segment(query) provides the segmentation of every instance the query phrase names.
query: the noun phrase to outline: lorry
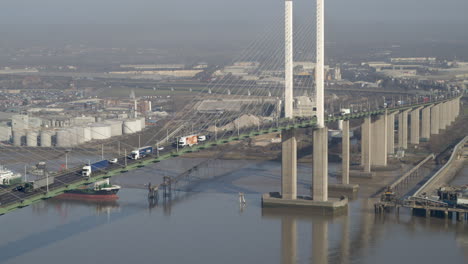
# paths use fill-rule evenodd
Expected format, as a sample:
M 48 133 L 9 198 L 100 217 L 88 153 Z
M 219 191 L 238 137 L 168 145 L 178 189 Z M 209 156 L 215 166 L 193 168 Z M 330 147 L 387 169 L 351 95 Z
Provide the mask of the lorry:
M 346 115 L 351 114 L 351 110 L 346 108 L 342 108 L 341 110 L 340 108 L 340 113 L 342 116 Z
M 86 177 L 90 177 L 91 176 L 93 171 L 103 170 L 109 166 L 109 161 L 107 160 L 102 160 L 91 164 L 85 165 L 82 169 L 82 176 Z
M 190 147 L 194 145 L 198 144 L 198 135 L 190 135 L 188 136 L 180 137 L 178 143 L 180 148 L 181 147 L 190 146 Z M 206 141 L 206 138 L 205 139 Z
M 137 160 L 153 153 L 153 147 L 151 146 L 146 146 L 132 151 L 128 157 L 131 159 Z
M 54 177 L 46 177 L 33 181 L 29 181 L 17 186 L 15 189 L 15 190 L 27 193 L 32 192 L 41 188 L 47 187 L 48 184 L 49 186 L 54 183 Z

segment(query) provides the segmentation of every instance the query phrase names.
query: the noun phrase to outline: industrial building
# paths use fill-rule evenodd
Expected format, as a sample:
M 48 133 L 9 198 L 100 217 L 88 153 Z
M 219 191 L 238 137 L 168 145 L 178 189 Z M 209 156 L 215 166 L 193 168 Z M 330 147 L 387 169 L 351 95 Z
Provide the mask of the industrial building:
M 146 121 L 145 117 L 134 118 L 130 119 L 110 119 L 104 120 L 90 116 L 68 117 L 63 116 L 60 118 L 53 116 L 47 118 L 35 117 L 31 117 L 27 115 L 13 115 L 11 119 L 11 126 L 5 125 L 0 125 L 0 140 L 6 142 L 11 142 L 15 146 L 42 147 L 72 147 L 95 140 L 105 140 L 113 137 L 136 133 L 142 131 L 146 126 Z

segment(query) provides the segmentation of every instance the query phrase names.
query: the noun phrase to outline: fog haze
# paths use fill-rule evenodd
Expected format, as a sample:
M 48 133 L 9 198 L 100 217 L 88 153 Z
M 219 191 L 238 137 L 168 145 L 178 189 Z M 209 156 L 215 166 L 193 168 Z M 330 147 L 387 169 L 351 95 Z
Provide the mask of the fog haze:
M 57 46 L 80 44 L 107 48 L 114 47 L 173 48 L 181 51 L 181 55 L 206 50 L 218 52 L 212 56 L 236 54 L 244 47 L 273 27 L 281 32 L 284 15 L 284 0 L 244 0 L 230 1 L 208 0 L 173 0 L 169 1 L 153 0 L 16 0 L 12 1 L 0 0 L 0 47 Z M 410 44 L 419 46 L 417 51 L 431 50 L 432 43 L 443 43 L 437 50 L 449 52 L 445 56 L 460 57 L 465 46 L 468 41 L 468 17 L 465 12 L 468 8 L 468 1 L 460 0 L 356 0 L 326 0 L 326 41 L 337 45 L 329 50 L 329 55 L 336 52 L 351 53 L 348 49 L 353 44 L 361 47 L 364 51 L 370 49 L 367 45 Z M 315 1 L 295 0 L 295 24 L 307 24 L 313 27 Z
M 283 5 L 283 0 L 243 0 L 229 1 L 207 0 L 174 0 L 170 1 L 154 0 L 49 0 L 16 0 L 12 1 L 2 0 L 2 7 L 0 11 L 0 24 L 7 24 L 134 24 L 168 22 L 190 20 L 207 20 L 234 21 L 245 20 L 255 22 L 259 22 L 268 17 L 274 17 L 281 13 Z M 392 22 L 412 21 L 417 22 L 431 21 L 467 23 L 466 9 L 468 11 L 468 1 L 458 0 L 395 0 L 391 1 L 381 0 L 360 0 L 356 1 L 344 0 L 326 0 L 328 16 L 331 20 L 355 22 L 359 21 Z M 314 1 L 296 0 L 296 6 L 306 6 Z M 306 13 L 307 9 L 302 8 L 295 12 Z

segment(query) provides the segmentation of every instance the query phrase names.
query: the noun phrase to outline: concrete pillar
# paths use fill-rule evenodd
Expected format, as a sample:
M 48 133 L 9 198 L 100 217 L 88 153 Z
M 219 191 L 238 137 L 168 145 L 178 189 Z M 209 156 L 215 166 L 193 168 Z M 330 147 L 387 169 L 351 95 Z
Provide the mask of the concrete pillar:
M 452 122 L 452 101 L 447 101 L 446 104 L 446 127 L 450 126 Z
M 447 124 L 448 126 L 452 124 L 455 119 L 454 114 L 455 110 L 454 109 L 455 105 L 454 107 L 454 100 L 452 100 L 448 102 L 448 111 L 447 109 L 448 115 L 448 124 Z
M 297 199 L 297 142 L 294 129 L 282 131 L 282 175 L 281 190 L 282 198 L 287 199 Z
M 288 216 L 284 216 L 281 221 L 281 251 L 282 263 L 296 263 L 297 255 L 296 257 L 297 251 L 297 227 L 296 220 L 292 217 Z
M 428 106 L 428 107 L 423 108 L 422 112 L 422 116 L 421 135 L 421 141 L 427 141 L 430 139 L 430 135 L 431 131 L 430 132 L 431 126 L 431 110 L 432 106 Z
M 456 108 L 457 98 L 455 98 L 452 102 L 452 111 L 451 109 L 452 113 L 451 113 L 452 115 L 452 122 L 454 122 L 455 121 L 457 117 Z
M 313 220 L 312 227 L 312 263 L 328 263 L 328 224 L 326 220 L 318 218 Z
M 439 120 L 439 128 L 443 130 L 444 129 L 446 128 L 448 124 L 447 119 L 447 103 L 445 102 L 441 104 L 440 103 Z
M 396 112 L 394 112 L 387 115 L 387 153 L 393 155 L 395 152 L 395 116 Z
M 436 105 L 434 105 L 431 109 L 431 134 L 435 135 L 439 134 L 440 126 L 439 115 L 440 117 L 440 104 Z
M 364 122 L 361 127 L 361 165 L 366 173 L 371 171 L 371 116 L 364 118 Z
M 293 0 L 286 0 L 285 3 L 285 93 L 285 97 L 284 110 L 286 118 L 293 118 Z
M 313 194 L 312 196 L 314 201 L 328 201 L 328 127 L 320 128 L 314 131 L 313 146 L 313 171 L 312 186 Z
M 371 144 L 371 156 L 372 154 L 371 163 L 374 166 L 387 166 L 387 114 L 383 114 L 374 122 L 372 124 L 371 139 L 372 137 Z
M 349 184 L 349 180 L 350 160 L 350 145 L 349 124 L 349 120 L 346 120 L 342 122 L 342 184 Z
M 399 131 L 398 136 L 399 140 L 398 145 L 400 149 L 407 149 L 408 147 L 408 112 L 411 110 L 405 110 L 399 114 Z
M 415 145 L 419 144 L 420 138 L 420 109 L 422 108 L 419 108 L 415 109 L 410 112 L 411 118 L 411 128 L 410 139 L 410 143 Z

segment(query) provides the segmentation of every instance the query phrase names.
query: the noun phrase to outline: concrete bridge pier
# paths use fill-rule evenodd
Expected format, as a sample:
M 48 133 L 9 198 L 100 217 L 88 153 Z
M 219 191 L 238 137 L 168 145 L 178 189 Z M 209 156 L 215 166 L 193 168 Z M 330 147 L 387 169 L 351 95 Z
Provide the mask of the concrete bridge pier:
M 319 128 L 314 131 L 313 146 L 313 171 L 312 180 L 311 197 L 304 198 L 297 196 L 297 158 L 296 139 L 294 135 L 294 130 L 289 130 L 283 133 L 282 142 L 283 151 L 282 156 L 282 176 L 281 189 L 282 193 L 266 193 L 262 195 L 262 207 L 281 207 L 285 208 L 298 207 L 302 208 L 307 206 L 311 211 L 315 210 L 321 214 L 336 214 L 341 213 L 347 208 L 348 202 L 348 198 L 328 198 L 328 127 Z M 347 192 L 349 188 L 354 192 L 354 187 L 345 186 L 337 188 Z
M 408 147 L 408 114 L 410 110 L 404 110 L 406 111 L 400 112 L 398 120 L 399 121 L 398 140 L 398 147 L 401 149 L 407 149 Z
M 392 112 L 394 113 L 387 114 L 387 154 L 393 155 L 394 153 L 395 155 L 395 116 L 396 112 Z
M 396 112 L 394 112 L 387 115 L 387 153 L 391 155 L 393 155 L 395 152 L 395 132 L 394 134 L 395 128 L 395 116 Z
M 372 166 L 379 166 L 383 167 L 387 166 L 387 136 L 388 131 L 387 127 L 388 123 L 387 116 L 387 112 L 379 117 L 376 121 L 372 123 L 371 139 L 371 156 L 370 161 Z
M 447 102 L 448 106 L 447 111 L 448 117 L 448 121 L 447 126 L 449 126 L 453 123 L 455 119 L 455 115 L 454 104 L 455 100 L 450 100 L 452 101 Z
M 441 104 L 440 103 L 439 121 L 440 129 L 442 130 L 446 129 L 446 128 L 448 124 L 448 119 L 447 106 L 448 106 L 447 102 L 445 102 Z
M 459 99 L 458 97 L 456 98 L 455 99 L 451 101 L 451 110 L 452 122 L 454 122 L 458 116 L 458 111 L 457 107 L 458 108 Z
M 315 129 L 313 136 L 313 164 L 312 189 L 313 191 L 312 196 L 314 201 L 324 202 L 328 200 L 328 128 L 326 127 Z
M 436 104 L 438 105 L 434 105 L 431 109 L 431 134 L 435 135 L 439 134 L 440 126 L 440 104 Z
M 411 144 L 418 145 L 420 140 L 420 113 L 421 107 L 416 109 L 415 109 L 410 112 L 411 118 L 411 125 L 410 142 Z
M 431 110 L 432 106 L 429 106 L 422 109 L 422 115 L 421 134 L 421 141 L 429 141 L 431 132 L 430 133 L 431 124 L 430 119 L 431 121 Z
M 354 197 L 357 192 L 358 192 L 359 186 L 358 184 L 350 184 L 350 139 L 349 124 L 349 120 L 344 120 L 341 127 L 342 133 L 342 177 L 341 184 L 329 184 L 328 188 L 329 194 L 336 197 L 343 195 L 349 197 Z
M 344 120 L 342 123 L 342 184 L 349 184 L 350 159 L 350 146 L 349 125 L 349 120 Z
M 371 138 L 372 134 L 371 123 L 371 117 L 369 116 L 364 118 L 364 122 L 361 126 L 361 165 L 363 168 L 364 172 L 369 173 L 371 172 Z
M 281 194 L 283 199 L 296 199 L 297 195 L 297 142 L 295 134 L 295 129 L 290 129 L 282 132 L 282 164 L 281 187 Z

